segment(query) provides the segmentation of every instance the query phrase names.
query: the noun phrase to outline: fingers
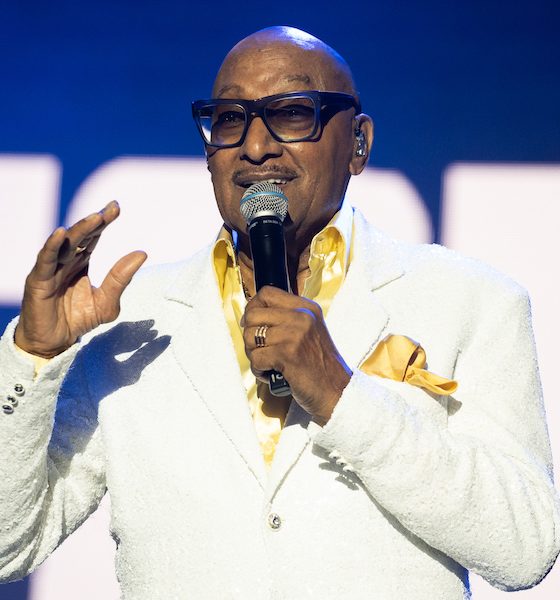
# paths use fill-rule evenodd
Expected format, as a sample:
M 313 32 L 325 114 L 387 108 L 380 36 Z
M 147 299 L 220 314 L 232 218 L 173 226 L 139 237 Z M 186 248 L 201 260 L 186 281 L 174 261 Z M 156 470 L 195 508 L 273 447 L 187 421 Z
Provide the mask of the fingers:
M 120 207 L 116 201 L 112 201 L 103 208 L 100 212 L 91 214 L 76 223 L 67 230 L 65 242 L 61 248 L 58 259 L 59 264 L 66 264 L 73 261 L 78 256 L 82 254 L 91 254 L 97 243 L 104 229 L 118 217 L 120 213 Z
M 247 327 L 243 330 L 243 336 L 246 352 L 251 352 L 257 349 L 261 349 L 268 346 L 269 347 L 278 343 L 278 327 L 274 328 L 269 325 L 261 326 L 263 325 Z
M 272 287 L 264 287 L 259 292 L 248 304 L 241 321 L 246 352 L 253 357 L 255 349 L 259 355 L 263 349 L 262 340 L 256 339 L 263 334 L 261 328 L 266 325 L 266 347 L 283 346 L 285 351 L 291 351 L 295 343 L 309 335 L 323 321 L 321 308 L 315 303 L 307 299 L 290 294 Z
M 245 328 L 260 326 L 265 324 L 271 326 L 287 322 L 292 318 L 293 310 L 282 308 L 270 308 L 252 307 L 250 311 L 248 307 L 244 315 L 242 326 Z
M 287 356 L 304 347 L 305 340 L 316 339 L 323 329 L 323 324 L 318 322 L 317 318 L 309 311 L 302 309 L 291 311 L 280 309 L 259 309 L 254 315 L 250 315 L 249 322 L 243 330 L 243 336 L 246 352 L 251 361 L 255 354 L 261 353 L 263 349 L 273 348 L 275 353 L 278 357 Z
M 269 340 L 269 333 L 273 332 L 270 328 L 267 334 L 266 346 L 260 347 L 255 345 L 254 340 L 249 342 L 246 346 L 246 352 L 250 362 L 250 366 L 253 373 L 257 378 L 262 378 L 267 380 L 267 375 L 270 370 L 275 370 L 280 372 L 284 372 L 286 365 L 283 352 L 278 352 L 280 345 L 272 341 L 274 336 L 271 335 Z
M 245 327 L 250 324 L 257 324 L 254 320 L 256 318 L 261 318 L 262 312 L 256 312 L 260 309 L 266 308 L 275 309 L 284 309 L 289 311 L 298 310 L 308 311 L 318 319 L 322 319 L 322 311 L 320 306 L 316 303 L 304 297 L 298 296 L 270 286 L 265 286 L 248 302 L 246 310 L 241 320 L 241 326 Z M 263 324 L 262 320 L 259 324 Z
M 256 306 L 268 306 L 273 307 L 296 308 L 302 305 L 313 305 L 320 309 L 318 305 L 312 301 L 304 297 L 289 293 L 276 287 L 268 286 L 264 286 L 259 291 L 251 300 L 250 303 Z
M 48 279 L 54 275 L 58 262 L 58 257 L 61 247 L 65 241 L 66 231 L 64 227 L 58 227 L 49 237 L 38 255 L 36 264 L 32 272 L 35 277 L 40 280 Z
M 107 204 L 99 213 L 93 213 L 82 219 L 69 228 L 60 227 L 55 230 L 48 239 L 38 255 L 37 261 L 32 272 L 33 278 L 39 281 L 50 279 L 64 265 L 78 263 L 80 269 L 85 266 L 103 230 L 118 217 L 120 210 L 118 203 L 114 201 Z

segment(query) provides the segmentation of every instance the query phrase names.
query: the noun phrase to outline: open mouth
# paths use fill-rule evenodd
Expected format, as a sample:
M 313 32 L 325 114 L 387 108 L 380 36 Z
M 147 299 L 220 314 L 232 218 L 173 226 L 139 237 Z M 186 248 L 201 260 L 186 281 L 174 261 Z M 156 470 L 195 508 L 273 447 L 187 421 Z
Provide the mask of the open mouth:
M 267 183 L 274 184 L 279 186 L 283 186 L 291 180 L 285 179 L 271 178 L 269 179 L 257 179 L 248 181 L 244 181 L 238 184 L 242 187 L 246 189 L 252 185 L 258 183 Z
M 291 174 L 282 174 L 280 177 L 279 174 L 265 174 L 247 173 L 245 174 L 235 174 L 233 178 L 235 184 L 245 189 L 249 188 L 252 185 L 258 183 L 269 183 L 277 185 L 281 187 L 285 185 L 297 177 Z

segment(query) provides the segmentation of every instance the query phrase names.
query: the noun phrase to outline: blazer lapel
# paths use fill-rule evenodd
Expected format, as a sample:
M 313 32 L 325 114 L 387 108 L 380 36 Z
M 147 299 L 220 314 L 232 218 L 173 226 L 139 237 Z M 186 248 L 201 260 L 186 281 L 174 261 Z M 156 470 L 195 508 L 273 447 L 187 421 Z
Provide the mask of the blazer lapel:
M 402 276 L 404 271 L 394 243 L 390 238 L 367 223 L 361 214 L 357 210 L 354 217 L 353 259 L 344 283 L 331 305 L 326 321 L 331 336 L 340 353 L 352 369 L 356 369 L 362 361 L 371 351 L 389 325 L 390 319 L 389 314 L 377 297 L 375 291 Z M 296 402 L 292 401 L 269 474 L 266 490 L 266 499 L 270 502 L 287 475 L 311 441 L 311 436 L 308 427 L 311 417 Z
M 182 274 L 167 291 L 166 298 L 178 307 L 178 326 L 170 344 L 176 360 L 218 425 L 245 462 L 263 489 L 266 481 L 266 470 L 251 415 L 237 360 L 221 304 L 221 300 L 212 268 L 210 255 L 207 250 L 196 255 L 189 264 L 195 266 Z
M 310 435 L 307 429 L 311 418 L 309 414 L 294 400 L 292 400 L 275 452 L 273 461 L 268 474 L 268 480 L 265 495 L 265 500 L 271 502 L 280 486 L 292 467 L 297 461 L 310 441 Z
M 375 292 L 382 287 L 399 278 L 405 273 L 393 240 L 367 223 L 359 211 L 355 210 L 354 223 L 353 258 L 344 283 L 331 305 L 326 321 L 330 333 L 340 353 L 352 369 L 357 368 L 362 361 L 371 351 L 389 325 L 389 314 Z

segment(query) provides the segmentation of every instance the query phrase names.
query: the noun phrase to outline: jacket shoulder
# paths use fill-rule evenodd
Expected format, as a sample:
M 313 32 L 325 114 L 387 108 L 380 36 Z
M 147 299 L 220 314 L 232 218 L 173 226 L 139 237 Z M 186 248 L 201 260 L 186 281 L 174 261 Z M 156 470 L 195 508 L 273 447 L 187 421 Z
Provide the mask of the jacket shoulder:
M 419 277 L 429 277 L 433 284 L 441 288 L 462 289 L 468 295 L 473 292 L 480 293 L 485 292 L 497 294 L 505 294 L 513 296 L 526 296 L 527 292 L 519 283 L 509 276 L 481 260 L 464 255 L 454 250 L 438 244 L 410 244 L 402 242 L 397 242 L 399 253 L 408 274 Z
M 484 287 L 490 289 L 508 291 L 515 295 L 526 295 L 525 289 L 510 277 L 481 260 L 467 256 L 442 245 L 433 243 L 418 244 L 395 239 L 368 222 L 360 212 L 355 209 L 355 221 L 360 237 L 365 237 L 372 250 L 379 252 L 388 250 L 398 260 L 406 276 L 424 278 L 435 286 Z

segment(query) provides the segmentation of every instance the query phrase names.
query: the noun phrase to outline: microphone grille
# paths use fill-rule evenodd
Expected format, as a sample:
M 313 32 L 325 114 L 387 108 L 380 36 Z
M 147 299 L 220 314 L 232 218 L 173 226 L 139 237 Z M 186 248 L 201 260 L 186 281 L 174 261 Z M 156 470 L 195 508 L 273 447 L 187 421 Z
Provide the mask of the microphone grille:
M 288 202 L 287 198 L 279 187 L 273 183 L 264 181 L 251 185 L 245 192 L 241 200 L 240 207 L 241 212 L 248 224 L 257 216 L 261 213 L 273 214 L 279 218 L 283 222 L 287 214 L 288 208 Z

